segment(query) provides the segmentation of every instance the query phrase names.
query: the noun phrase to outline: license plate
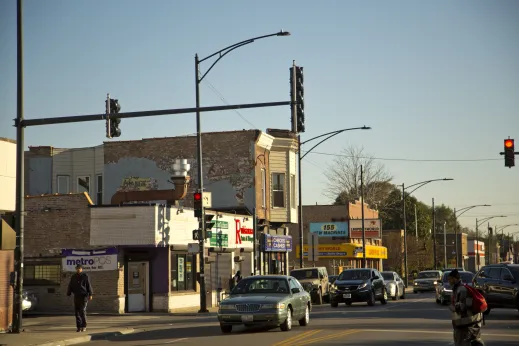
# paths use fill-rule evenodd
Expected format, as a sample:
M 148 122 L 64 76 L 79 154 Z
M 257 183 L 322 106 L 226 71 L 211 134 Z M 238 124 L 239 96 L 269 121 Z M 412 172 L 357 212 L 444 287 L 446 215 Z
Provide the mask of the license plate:
M 242 315 L 241 318 L 242 322 L 252 322 L 253 320 L 253 315 Z
M 344 293 L 343 298 L 350 299 L 351 298 L 351 294 L 345 294 Z

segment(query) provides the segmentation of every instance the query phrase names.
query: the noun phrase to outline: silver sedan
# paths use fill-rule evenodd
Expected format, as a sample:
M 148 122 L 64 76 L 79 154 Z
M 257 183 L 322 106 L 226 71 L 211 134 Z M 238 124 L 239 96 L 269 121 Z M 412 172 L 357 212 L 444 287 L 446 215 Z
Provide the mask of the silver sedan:
M 397 300 L 401 298 L 405 300 L 405 284 L 401 278 L 396 272 L 392 271 L 385 271 L 381 273 L 384 279 L 386 290 L 388 294 L 393 300 Z

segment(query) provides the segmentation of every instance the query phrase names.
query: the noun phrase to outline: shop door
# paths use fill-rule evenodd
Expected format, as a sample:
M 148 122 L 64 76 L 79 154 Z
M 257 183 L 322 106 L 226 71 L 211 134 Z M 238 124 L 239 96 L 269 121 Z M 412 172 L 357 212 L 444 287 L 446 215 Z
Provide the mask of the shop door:
M 128 296 L 128 312 L 142 312 L 149 311 L 148 304 L 149 306 L 149 262 L 128 262 L 128 274 L 127 278 Z

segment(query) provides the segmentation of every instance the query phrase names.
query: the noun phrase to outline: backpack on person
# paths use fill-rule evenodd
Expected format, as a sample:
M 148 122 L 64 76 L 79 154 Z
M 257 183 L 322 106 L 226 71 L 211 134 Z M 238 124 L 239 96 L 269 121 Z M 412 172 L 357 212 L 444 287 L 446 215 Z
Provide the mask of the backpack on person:
M 471 309 L 472 313 L 476 314 L 479 313 L 483 313 L 488 310 L 488 306 L 486 300 L 482 294 L 477 290 L 473 287 L 466 284 L 464 284 L 469 296 L 472 298 L 472 304 Z

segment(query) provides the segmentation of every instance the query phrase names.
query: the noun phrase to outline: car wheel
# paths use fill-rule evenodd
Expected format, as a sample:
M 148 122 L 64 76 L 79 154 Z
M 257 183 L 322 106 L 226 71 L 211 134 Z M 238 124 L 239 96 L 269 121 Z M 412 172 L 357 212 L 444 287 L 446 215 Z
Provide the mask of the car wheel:
M 221 331 L 224 333 L 231 333 L 232 329 L 232 325 L 230 325 L 220 324 Z
M 375 304 L 375 296 L 373 291 L 370 291 L 370 296 L 368 301 L 367 302 L 368 306 L 374 306 Z
M 333 299 L 330 303 L 331 307 L 334 308 L 338 307 L 338 303 L 337 301 L 333 301 Z
M 391 298 L 393 299 L 391 300 L 397 301 L 400 297 L 400 295 L 398 291 L 398 286 L 396 289 L 395 296 Z
M 405 287 L 404 286 L 403 291 L 401 298 L 404 299 L 405 299 L 406 295 L 405 291 Z
M 288 308 L 287 311 L 287 316 L 286 320 L 282 323 L 280 327 L 282 331 L 290 331 L 292 327 L 292 312 L 290 308 Z
M 345 303 L 347 306 L 351 306 L 352 304 L 352 302 L 350 301 L 348 301 Z
M 317 305 L 322 305 L 323 303 L 323 298 L 322 291 L 323 290 L 319 289 L 317 299 Z
M 445 305 L 445 299 L 443 295 L 440 295 L 440 305 Z
M 380 301 L 382 305 L 383 305 L 387 304 L 388 298 L 387 290 L 385 289 L 383 289 L 383 295 L 381 300 Z
M 307 304 L 305 312 L 305 316 L 300 320 L 299 321 L 299 325 L 302 326 L 307 326 L 309 323 L 310 318 L 309 313 L 309 308 Z

